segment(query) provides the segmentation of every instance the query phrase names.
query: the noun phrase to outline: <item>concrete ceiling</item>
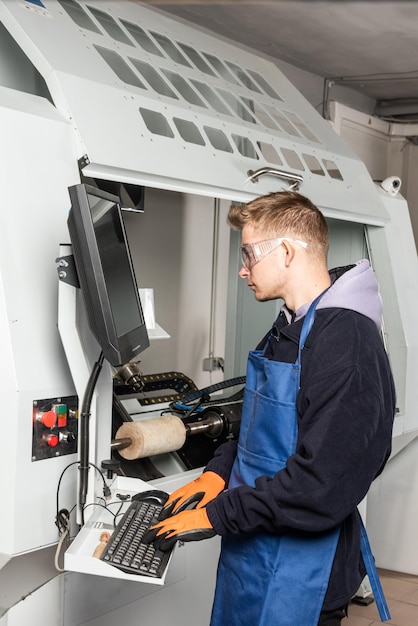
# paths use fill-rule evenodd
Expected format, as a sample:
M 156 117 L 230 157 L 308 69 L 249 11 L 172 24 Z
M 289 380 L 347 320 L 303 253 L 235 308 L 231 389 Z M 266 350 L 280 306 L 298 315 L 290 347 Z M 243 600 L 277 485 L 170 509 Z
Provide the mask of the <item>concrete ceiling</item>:
M 378 101 L 376 111 L 388 115 L 418 115 L 418 0 L 403 1 L 287 0 L 252 1 L 248 0 L 147 0 L 144 4 L 153 5 L 160 9 L 273 57 L 323 77 L 336 80 Z

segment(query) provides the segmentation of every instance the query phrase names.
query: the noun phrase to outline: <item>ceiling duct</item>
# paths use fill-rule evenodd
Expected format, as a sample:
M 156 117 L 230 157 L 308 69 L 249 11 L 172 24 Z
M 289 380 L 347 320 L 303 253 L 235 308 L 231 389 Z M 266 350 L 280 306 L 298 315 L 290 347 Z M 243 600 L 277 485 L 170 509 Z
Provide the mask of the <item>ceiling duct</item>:
M 386 118 L 410 119 L 411 118 L 418 119 L 418 98 L 405 98 L 401 99 L 381 100 L 377 102 L 374 112 L 375 116 Z

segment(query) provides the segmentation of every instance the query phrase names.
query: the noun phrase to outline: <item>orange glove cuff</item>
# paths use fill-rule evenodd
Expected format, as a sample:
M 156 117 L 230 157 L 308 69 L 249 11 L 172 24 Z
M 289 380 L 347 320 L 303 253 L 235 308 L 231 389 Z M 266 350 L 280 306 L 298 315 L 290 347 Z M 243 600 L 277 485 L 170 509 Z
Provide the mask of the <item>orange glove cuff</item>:
M 194 504 L 196 509 L 204 507 L 224 490 L 226 485 L 224 480 L 216 472 L 208 471 L 203 473 L 196 479 L 178 489 L 170 495 L 160 515 L 160 519 L 164 519 L 172 515 L 178 514 Z

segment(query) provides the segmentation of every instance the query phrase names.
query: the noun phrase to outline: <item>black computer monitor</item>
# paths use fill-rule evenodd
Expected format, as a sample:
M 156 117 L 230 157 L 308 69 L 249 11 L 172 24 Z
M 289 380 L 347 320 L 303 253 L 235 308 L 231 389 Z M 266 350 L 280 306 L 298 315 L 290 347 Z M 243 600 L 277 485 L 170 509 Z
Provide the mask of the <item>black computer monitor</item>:
M 90 328 L 101 348 L 104 358 L 113 366 L 124 365 L 149 346 L 149 340 L 122 216 L 118 197 L 85 184 L 78 184 L 69 188 L 71 204 L 68 220 L 68 226 L 76 268 Z

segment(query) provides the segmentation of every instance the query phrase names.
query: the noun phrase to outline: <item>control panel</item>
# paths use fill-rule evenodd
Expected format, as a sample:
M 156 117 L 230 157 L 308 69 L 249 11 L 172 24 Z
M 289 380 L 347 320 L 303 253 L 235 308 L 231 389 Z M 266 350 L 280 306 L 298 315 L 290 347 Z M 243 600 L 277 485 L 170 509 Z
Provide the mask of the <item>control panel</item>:
M 69 396 L 60 398 L 40 399 L 33 401 L 32 419 L 33 425 L 32 454 L 32 461 L 36 461 L 75 453 L 77 449 L 78 423 L 78 396 Z

